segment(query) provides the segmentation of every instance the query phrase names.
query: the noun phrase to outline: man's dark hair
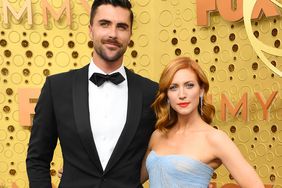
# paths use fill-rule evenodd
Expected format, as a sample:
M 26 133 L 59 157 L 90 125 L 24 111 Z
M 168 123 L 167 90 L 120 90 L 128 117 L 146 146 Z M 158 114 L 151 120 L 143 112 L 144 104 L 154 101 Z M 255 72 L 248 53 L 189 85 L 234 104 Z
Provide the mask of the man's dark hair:
M 102 5 L 107 5 L 107 4 L 111 5 L 115 7 L 121 7 L 129 10 L 130 12 L 130 18 L 131 26 L 132 28 L 133 20 L 133 14 L 132 9 L 131 11 L 132 6 L 129 0 L 94 0 L 94 1 L 91 8 L 90 17 L 90 25 L 92 25 L 94 16 L 95 16 L 96 12 L 98 7 Z

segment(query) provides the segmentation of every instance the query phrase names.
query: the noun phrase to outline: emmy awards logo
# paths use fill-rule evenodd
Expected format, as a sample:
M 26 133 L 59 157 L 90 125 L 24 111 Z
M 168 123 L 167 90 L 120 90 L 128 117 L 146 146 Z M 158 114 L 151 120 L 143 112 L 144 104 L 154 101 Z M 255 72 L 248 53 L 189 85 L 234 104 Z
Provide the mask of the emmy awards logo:
M 270 55 L 282 57 L 282 49 L 275 48 L 267 45 L 262 42 L 256 38 L 253 34 L 251 23 L 251 17 L 256 1 L 257 0 L 244 0 L 243 3 L 243 14 L 245 27 L 247 35 L 254 50 L 263 63 L 270 69 L 275 73 L 281 77 L 282 77 L 282 71 L 277 68 L 278 67 L 273 66 L 269 60 L 265 55 L 265 53 L 269 54 Z M 282 8 L 282 4 L 276 0 L 271 0 L 274 4 L 281 8 Z

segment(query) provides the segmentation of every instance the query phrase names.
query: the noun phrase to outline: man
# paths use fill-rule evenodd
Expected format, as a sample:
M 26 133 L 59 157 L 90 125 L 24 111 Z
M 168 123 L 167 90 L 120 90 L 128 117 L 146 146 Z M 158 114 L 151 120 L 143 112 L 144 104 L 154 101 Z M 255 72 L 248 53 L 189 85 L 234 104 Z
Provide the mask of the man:
M 94 46 L 93 56 L 90 64 L 80 69 L 48 77 L 44 85 L 36 107 L 26 162 L 28 175 L 30 183 L 30 188 L 51 188 L 50 163 L 59 137 L 64 161 L 62 178 L 59 187 L 66 188 L 135 188 L 143 187 L 140 183 L 140 171 L 142 159 L 146 150 L 149 138 L 154 128 L 155 117 L 151 107 L 158 87 L 156 83 L 131 72 L 122 65 L 124 55 L 132 33 L 133 14 L 131 10 L 131 3 L 127 0 L 95 0 L 92 6 L 89 30 Z

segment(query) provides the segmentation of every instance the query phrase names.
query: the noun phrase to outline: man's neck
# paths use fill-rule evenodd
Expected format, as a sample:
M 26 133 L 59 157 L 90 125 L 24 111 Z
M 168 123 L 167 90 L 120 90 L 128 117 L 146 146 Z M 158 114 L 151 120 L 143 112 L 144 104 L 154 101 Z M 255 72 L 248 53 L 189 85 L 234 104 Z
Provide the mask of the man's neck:
M 122 63 L 123 57 L 122 57 L 116 61 L 114 62 L 108 62 L 100 58 L 94 57 L 93 56 L 93 60 L 94 64 L 104 72 L 107 73 L 111 73 L 121 67 Z

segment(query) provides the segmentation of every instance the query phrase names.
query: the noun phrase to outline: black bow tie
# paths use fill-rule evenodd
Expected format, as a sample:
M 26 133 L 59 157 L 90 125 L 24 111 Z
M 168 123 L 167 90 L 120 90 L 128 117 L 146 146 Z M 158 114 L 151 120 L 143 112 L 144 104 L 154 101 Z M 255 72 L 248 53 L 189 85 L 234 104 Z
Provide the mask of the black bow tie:
M 125 80 L 124 77 L 120 74 L 122 73 L 117 72 L 112 74 L 106 74 L 108 75 L 97 73 L 93 73 L 91 77 L 90 78 L 90 79 L 93 83 L 99 87 L 100 86 L 106 81 L 109 81 L 117 85 L 119 84 Z

